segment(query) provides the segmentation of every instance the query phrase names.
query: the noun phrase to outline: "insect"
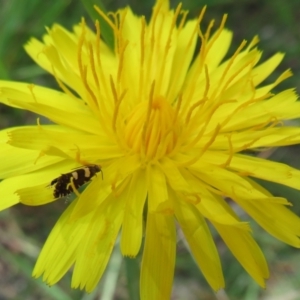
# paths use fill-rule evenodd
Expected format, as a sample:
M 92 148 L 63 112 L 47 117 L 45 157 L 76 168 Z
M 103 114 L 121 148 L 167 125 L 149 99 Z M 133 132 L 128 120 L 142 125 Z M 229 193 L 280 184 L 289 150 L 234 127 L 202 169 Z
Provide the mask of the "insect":
M 54 190 L 53 194 L 55 198 L 60 198 L 68 195 L 74 192 L 76 193 L 76 190 L 83 185 L 88 182 L 91 181 L 92 177 L 96 175 L 96 173 L 101 172 L 101 167 L 97 165 L 87 165 L 80 167 L 71 172 L 64 174 L 52 180 L 49 186 L 53 186 Z M 73 188 L 77 189 L 75 190 L 75 192 Z

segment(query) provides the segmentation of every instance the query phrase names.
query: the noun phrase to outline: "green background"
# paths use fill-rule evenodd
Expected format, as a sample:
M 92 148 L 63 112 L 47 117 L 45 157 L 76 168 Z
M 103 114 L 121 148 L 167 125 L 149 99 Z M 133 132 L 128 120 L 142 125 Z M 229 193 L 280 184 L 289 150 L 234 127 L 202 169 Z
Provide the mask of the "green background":
M 68 204 L 64 199 L 44 206 L 34 207 L 19 205 L 0 213 L 0 299 L 34 299 L 57 299 L 61 300 L 76 299 L 138 299 L 139 268 L 140 256 L 136 260 L 122 259 L 117 246 L 111 263 L 98 287 L 91 295 L 70 288 L 71 273 L 67 274 L 58 284 L 50 288 L 41 281 L 32 279 L 31 272 L 40 249 L 56 221 Z M 300 299 L 300 251 L 282 243 L 267 234 L 250 219 L 254 236 L 262 248 L 269 263 L 271 275 L 266 290 L 261 289 L 247 274 L 229 252 L 219 237 L 213 232 L 221 257 L 227 289 L 216 294 L 210 289 L 186 248 L 180 232 L 178 237 L 177 258 L 172 299 L 250 299 Z M 196 17 L 202 7 L 207 4 L 208 8 L 204 20 L 204 27 L 211 19 L 215 19 L 218 25 L 224 13 L 229 13 L 226 27 L 234 31 L 234 40 L 231 50 L 231 54 L 243 39 L 251 40 L 254 35 L 259 35 L 261 41 L 258 47 L 264 52 L 263 60 L 278 52 L 287 53 L 284 61 L 275 71 L 270 80 L 275 78 L 286 69 L 291 68 L 295 75 L 279 86 L 278 90 L 294 87 L 300 92 L 300 0 L 283 1 L 279 0 L 220 0 L 200 1 L 185 0 L 182 7 L 190 10 L 189 16 Z M 50 87 L 58 88 L 53 78 L 32 62 L 21 46 L 32 36 L 39 38 L 45 33 L 45 27 L 49 27 L 54 23 L 59 23 L 69 29 L 84 16 L 92 24 L 82 2 L 91 2 L 64 0 L 47 2 L 35 0 L 0 0 L 0 79 L 30 82 Z M 29 112 L 13 109 L 0 104 L 0 129 L 15 125 L 36 124 L 36 116 Z M 300 146 L 291 146 L 264 152 L 265 156 L 273 160 L 280 161 L 300 168 Z M 136 14 L 150 15 L 153 1 L 103 1 L 107 10 L 113 11 L 129 3 Z M 300 216 L 300 192 L 270 183 L 261 182 L 275 195 L 285 197 L 294 204 L 293 210 Z M 244 220 L 249 219 L 241 210 L 239 213 Z M 173 7 L 180 1 L 171 1 Z M 299 121 L 295 119 L 294 124 L 299 126 Z

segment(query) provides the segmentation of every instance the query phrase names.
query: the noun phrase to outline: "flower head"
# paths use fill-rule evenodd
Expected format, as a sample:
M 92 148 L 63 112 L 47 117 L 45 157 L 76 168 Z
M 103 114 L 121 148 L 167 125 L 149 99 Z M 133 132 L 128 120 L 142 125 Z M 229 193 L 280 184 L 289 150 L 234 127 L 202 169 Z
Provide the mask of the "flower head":
M 300 219 L 284 206 L 290 203 L 284 198 L 274 197 L 251 178 L 259 178 L 299 189 L 300 172 L 286 165 L 247 155 L 242 151 L 294 144 L 300 142 L 300 128 L 284 126 L 283 121 L 300 117 L 300 104 L 293 89 L 271 94 L 272 89 L 292 74 L 287 70 L 272 84 L 262 84 L 282 60 L 283 55 L 279 53 L 260 64 L 261 52 L 255 47 L 258 41 L 256 37 L 248 44 L 244 41 L 229 59 L 224 59 L 231 42 L 232 33 L 224 28 L 225 16 L 217 30 L 212 34 L 212 22 L 205 31 L 200 27 L 204 9 L 196 20 L 187 20 L 187 13 L 181 10 L 181 5 L 172 11 L 167 0 L 157 0 L 150 21 L 134 15 L 129 8 L 121 9 L 112 19 L 97 9 L 114 31 L 115 47 L 113 51 L 100 39 L 101 29 L 97 21 L 94 33 L 83 21 L 70 32 L 58 25 L 54 25 L 43 38 L 43 42 L 33 39 L 24 48 L 36 62 L 55 77 L 62 91 L 16 82 L 0 81 L 0 99 L 7 105 L 29 110 L 49 118 L 53 123 L 7 129 L 1 132 L 2 144 L 1 153 L 5 158 L 0 170 L 1 177 L 6 178 L 0 185 L 2 209 L 19 202 L 29 205 L 42 205 L 74 191 L 78 196 L 64 212 L 52 231 L 40 255 L 34 270 L 34 276 L 40 276 L 52 286 L 74 265 L 72 287 L 92 291 L 104 272 L 116 239 L 121 229 L 121 251 L 124 256 L 135 257 L 140 250 L 144 234 L 145 238 L 141 271 L 141 299 L 166 299 L 170 297 L 174 270 L 176 242 L 176 222 L 183 232 L 197 263 L 214 291 L 225 286 L 219 256 L 207 223 L 214 226 L 236 258 L 259 285 L 264 286 L 269 274 L 264 256 L 251 235 L 249 224 L 241 220 L 226 200 L 230 198 L 240 206 L 268 232 L 284 242 L 299 248 Z M 85 190 L 79 194 L 77 187 L 90 180 Z M 200 50 L 195 47 L 198 38 L 201 42 Z M 103 178 L 99 173 L 101 167 Z

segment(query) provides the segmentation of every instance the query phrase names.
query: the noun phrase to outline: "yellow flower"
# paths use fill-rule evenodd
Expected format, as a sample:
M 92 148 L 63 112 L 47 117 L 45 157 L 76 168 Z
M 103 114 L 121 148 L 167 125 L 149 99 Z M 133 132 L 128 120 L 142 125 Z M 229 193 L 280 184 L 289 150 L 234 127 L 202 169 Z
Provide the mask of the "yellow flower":
M 144 234 L 145 240 L 141 270 L 141 299 L 169 299 L 173 281 L 176 245 L 176 223 L 178 223 L 203 274 L 214 291 L 225 286 L 218 252 L 211 235 L 207 222 L 214 226 L 236 258 L 259 285 L 264 286 L 269 274 L 264 256 L 252 237 L 249 224 L 240 220 L 225 198 L 232 199 L 269 233 L 288 244 L 299 248 L 300 219 L 284 206 L 290 205 L 286 199 L 273 196 L 251 178 L 259 178 L 299 189 L 300 172 L 286 165 L 247 155 L 241 151 L 295 144 L 300 142 L 300 128 L 287 126 L 281 121 L 300 117 L 300 104 L 294 91 L 290 89 L 273 95 L 270 90 L 292 74 L 287 70 L 272 84 L 262 84 L 282 60 L 283 55 L 279 53 L 259 64 L 261 53 L 255 46 L 259 40 L 255 38 L 249 43 L 243 42 L 230 58 L 224 59 L 232 40 L 232 33 L 224 28 L 225 17 L 217 30 L 212 34 L 212 22 L 204 32 L 200 26 L 204 9 L 196 20 L 188 20 L 180 5 L 174 10 L 170 10 L 168 0 L 157 0 L 149 23 L 144 18 L 135 16 L 129 8 L 121 10 L 110 19 L 98 10 L 114 30 L 115 50 L 111 51 L 100 38 L 100 28 L 97 22 L 95 32 L 87 28 L 83 21 L 70 32 L 58 25 L 54 25 L 43 38 L 43 43 L 33 38 L 25 47 L 30 56 L 43 68 L 55 76 L 62 92 L 24 83 L 0 81 L 0 96 L 2 103 L 35 112 L 53 121 L 51 125 L 38 121 L 37 125 L 7 129 L 1 132 L 1 168 L 0 209 L 6 208 L 20 202 L 29 205 L 40 205 L 56 200 L 53 195 L 54 181 L 63 173 L 68 175 L 68 188 L 79 196 L 68 207 L 53 229 L 39 257 L 33 273 L 35 277 L 41 276 L 50 285 L 55 284 L 74 265 L 72 287 L 93 291 L 105 269 L 118 235 L 121 229 L 121 251 L 124 256 L 135 257 L 140 250 Z M 77 191 L 75 169 L 84 165 L 102 166 L 103 176 L 96 174 L 81 194 Z M 200 37 L 201 46 L 198 51 L 195 44 Z

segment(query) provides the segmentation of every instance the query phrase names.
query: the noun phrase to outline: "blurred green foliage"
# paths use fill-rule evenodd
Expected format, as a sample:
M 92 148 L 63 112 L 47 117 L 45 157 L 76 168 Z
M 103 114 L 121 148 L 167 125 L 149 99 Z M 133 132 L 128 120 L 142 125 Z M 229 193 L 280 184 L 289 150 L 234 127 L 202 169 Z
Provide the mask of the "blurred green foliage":
M 47 299 L 133 299 L 138 299 L 139 267 L 139 260 L 124 259 L 122 265 L 116 251 L 112 264 L 95 292 L 91 294 L 86 294 L 80 291 L 70 289 L 70 273 L 55 286 L 50 288 L 40 281 L 32 279 L 30 275 L 40 248 L 61 213 L 67 205 L 63 200 L 41 207 L 17 206 L 0 214 L 0 299 L 20 299 L 24 300 Z M 287 295 L 293 295 L 291 299 L 300 299 L 300 268 L 299 251 L 276 240 L 266 233 L 250 220 L 255 237 L 262 247 L 270 266 L 271 275 L 266 291 L 259 288 L 240 266 L 224 245 L 219 237 L 214 235 L 220 253 L 227 285 L 225 293 L 216 294 L 209 288 L 180 238 L 178 244 L 178 252 L 173 294 L 175 299 L 276 299 L 286 299 Z M 287 53 L 285 59 L 273 76 L 275 77 L 288 68 L 292 68 L 295 76 L 280 85 L 280 89 L 295 87 L 299 92 L 300 84 L 300 0 L 283 1 L 279 0 L 184 0 L 183 8 L 190 10 L 190 16 L 195 18 L 204 4 L 208 6 L 203 26 L 207 25 L 211 19 L 215 19 L 218 25 L 224 13 L 229 13 L 227 27 L 234 31 L 234 41 L 231 51 L 233 52 L 243 39 L 251 40 L 254 35 L 259 35 L 261 42 L 258 47 L 263 50 L 265 59 L 278 51 Z M 18 81 L 24 81 L 57 88 L 55 81 L 39 67 L 35 65 L 23 50 L 22 45 L 32 36 L 39 38 L 45 33 L 45 28 L 55 23 L 59 23 L 69 29 L 83 17 L 90 19 L 81 1 L 65 0 L 46 2 L 35 0 L 26 1 L 12 0 L 0 0 L 0 78 Z M 36 116 L 28 112 L 13 109 L 0 105 L 0 128 L 22 124 L 31 124 L 36 122 Z M 108 10 L 114 11 L 129 4 L 136 14 L 150 15 L 153 1 L 126 0 L 107 0 L 103 2 Z M 270 158 L 300 168 L 299 158 L 300 146 L 281 148 L 270 154 Z M 294 205 L 293 210 L 300 214 L 299 192 L 270 183 L 263 183 L 275 195 L 287 197 Z M 173 8 L 180 1 L 171 1 Z M 113 268 L 115 263 L 120 268 Z M 246 215 L 242 218 L 247 219 Z

